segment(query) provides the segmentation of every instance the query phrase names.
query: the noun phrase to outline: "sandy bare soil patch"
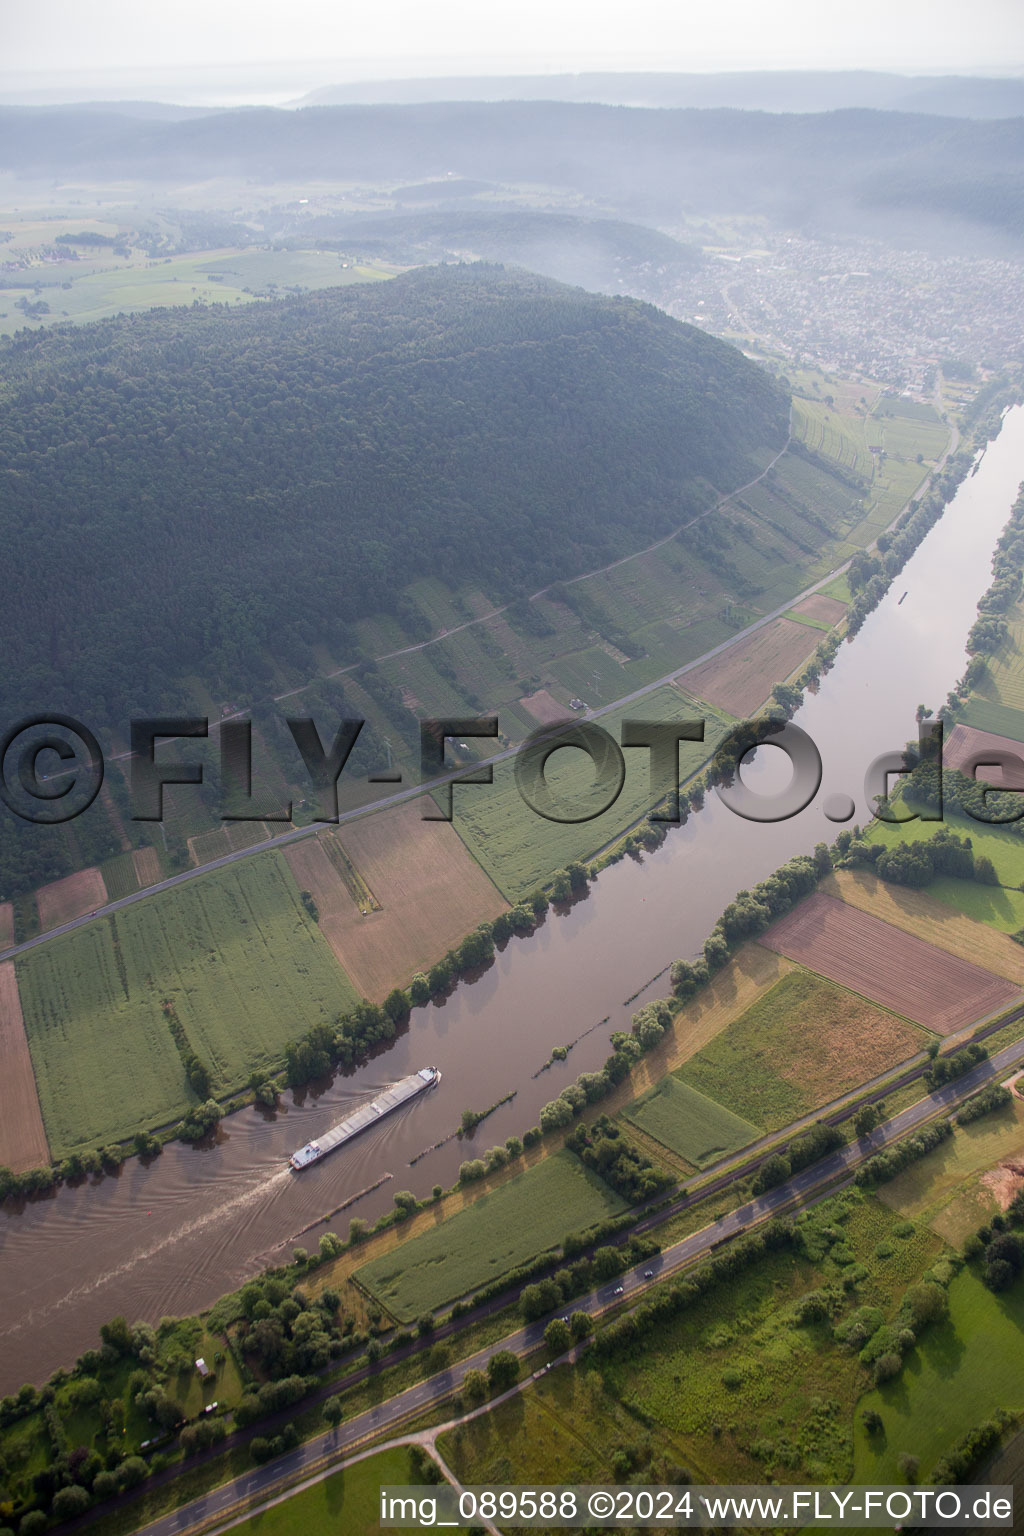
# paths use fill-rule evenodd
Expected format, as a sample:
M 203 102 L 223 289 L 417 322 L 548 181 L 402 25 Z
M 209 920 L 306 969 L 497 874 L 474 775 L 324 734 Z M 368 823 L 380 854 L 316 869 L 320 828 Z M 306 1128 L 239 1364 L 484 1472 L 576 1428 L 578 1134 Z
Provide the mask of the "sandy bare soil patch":
M 91 867 L 40 888 L 35 896 L 41 929 L 45 931 L 84 915 L 105 904 L 108 898 L 102 874 L 97 867 Z
M 1024 745 L 1011 739 L 957 723 L 943 747 L 943 763 L 946 768 L 979 778 L 992 785 L 1015 789 L 1024 788 Z
M 534 719 L 543 724 L 552 723 L 573 717 L 574 712 L 565 705 L 560 704 L 547 690 L 542 689 L 517 701 Z
M 741 719 L 749 717 L 768 697 L 774 685 L 788 677 L 815 648 L 814 632 L 807 626 L 790 619 L 778 618 L 707 662 L 676 677 L 674 681 L 687 691 Z
M 822 883 L 821 889 L 952 954 L 983 967 L 1024 987 L 1024 950 L 1004 933 L 956 912 L 952 907 L 920 891 L 880 881 L 871 871 L 837 871 Z
M 162 877 L 157 850 L 150 846 L 133 850 L 133 862 L 137 879 L 140 888 L 158 883 Z
M 14 961 L 0 965 L 0 1164 L 18 1172 L 50 1163 L 50 1154 L 39 1105 L 33 1067 L 25 1032 Z
M 318 906 L 320 928 L 358 991 L 373 1001 L 381 1001 L 395 985 L 405 985 L 416 971 L 425 970 L 480 922 L 494 917 L 508 905 L 470 855 L 451 824 L 421 820 L 422 802 L 415 800 L 362 819 L 338 832 L 325 832 L 283 850 L 299 887 L 310 891 Z M 321 842 L 335 837 L 383 909 L 363 915 Z
M 849 989 L 942 1035 L 951 1034 L 1008 1003 L 1019 990 L 1011 983 L 891 925 L 876 916 L 817 891 L 762 934 L 762 943 Z
M 981 1176 L 980 1182 L 983 1187 L 990 1191 L 1003 1211 L 1007 1210 L 1013 1199 L 1024 1186 L 1024 1157 L 1006 1158 L 994 1168 Z
M 795 605 L 793 611 L 808 618 L 834 625 L 845 616 L 847 605 L 837 599 L 816 592 Z
M 14 943 L 14 927 L 13 904 L 9 902 L 0 903 L 0 950 L 11 947 Z

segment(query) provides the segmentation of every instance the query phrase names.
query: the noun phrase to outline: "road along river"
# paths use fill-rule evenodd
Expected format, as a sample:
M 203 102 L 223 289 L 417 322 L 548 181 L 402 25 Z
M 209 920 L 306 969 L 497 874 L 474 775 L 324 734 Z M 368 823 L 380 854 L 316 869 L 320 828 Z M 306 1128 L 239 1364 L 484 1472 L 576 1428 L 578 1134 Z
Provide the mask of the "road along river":
M 641 990 L 676 957 L 695 955 L 720 912 L 736 893 L 837 830 L 821 809 L 829 794 L 853 796 L 859 821 L 867 821 L 862 780 L 871 761 L 916 734 L 915 707 L 940 704 L 965 665 L 965 639 L 990 578 L 990 556 L 1024 475 L 1024 409 L 1018 406 L 880 605 L 794 718 L 817 744 L 825 769 L 815 802 L 790 821 L 760 826 L 737 817 L 715 798 L 643 863 L 626 860 L 603 873 L 588 897 L 563 916 L 551 915 L 531 939 L 511 942 L 481 978 L 440 1004 L 414 1010 L 410 1025 L 388 1051 L 319 1095 L 287 1100 L 274 1115 L 251 1109 L 229 1118 L 216 1146 L 198 1150 L 175 1142 L 148 1168 L 132 1158 L 117 1175 L 0 1212 L 0 1392 L 43 1378 L 95 1342 L 99 1325 L 115 1313 L 153 1320 L 202 1308 L 298 1241 L 312 1249 L 322 1229 L 317 1219 L 388 1174 L 394 1176 L 328 1223 L 344 1235 L 350 1215 L 373 1219 L 406 1187 L 419 1195 L 454 1181 L 460 1161 L 536 1123 L 539 1108 L 578 1074 L 602 1064 L 612 1029 L 625 1027 L 639 1002 L 667 992 L 667 977 Z M 287 1168 L 287 1155 L 388 1083 L 428 1063 L 440 1067 L 443 1083 L 321 1163 L 295 1176 Z M 465 1139 L 457 1138 L 411 1165 L 409 1160 L 456 1129 L 463 1108 L 483 1109 L 515 1088 L 517 1096 Z M 745 781 L 775 787 L 783 754 L 767 747 Z M 566 1061 L 534 1078 L 553 1046 L 582 1036 Z

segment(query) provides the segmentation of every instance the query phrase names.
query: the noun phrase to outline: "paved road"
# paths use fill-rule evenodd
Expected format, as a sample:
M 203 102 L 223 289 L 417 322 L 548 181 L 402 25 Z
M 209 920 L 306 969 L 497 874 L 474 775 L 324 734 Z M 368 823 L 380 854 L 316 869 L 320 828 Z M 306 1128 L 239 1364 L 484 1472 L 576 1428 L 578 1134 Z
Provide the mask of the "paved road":
M 796 1205 L 806 1205 L 835 1185 L 848 1182 L 859 1162 L 957 1104 L 1004 1071 L 1024 1061 L 1024 1040 L 1011 1044 L 961 1078 L 901 1111 L 864 1141 L 845 1146 L 777 1188 L 754 1199 L 590 1293 L 566 1304 L 568 1309 L 596 1316 L 630 1299 L 709 1255 L 719 1244 Z M 330 1473 L 349 1451 L 446 1398 L 460 1386 L 469 1369 L 482 1368 L 497 1349 L 510 1349 L 521 1356 L 542 1342 L 545 1319 L 519 1329 L 443 1371 L 309 1441 L 263 1467 L 245 1473 L 144 1527 L 141 1536 L 187 1536 L 260 1494 L 270 1495 L 302 1474 Z M 104 1517 L 100 1508 L 92 1519 L 86 1517 L 74 1527 L 88 1528 Z

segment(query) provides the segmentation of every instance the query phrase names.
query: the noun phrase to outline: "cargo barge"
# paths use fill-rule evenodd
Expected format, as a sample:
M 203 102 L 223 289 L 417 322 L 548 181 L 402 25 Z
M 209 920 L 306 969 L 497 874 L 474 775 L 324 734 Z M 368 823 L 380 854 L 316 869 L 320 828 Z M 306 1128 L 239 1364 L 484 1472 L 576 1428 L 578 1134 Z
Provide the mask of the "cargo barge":
M 435 1067 L 427 1067 L 400 1080 L 316 1139 L 292 1154 L 289 1160 L 292 1169 L 298 1171 L 320 1160 L 328 1154 L 426 1090 L 435 1086 L 441 1079 L 441 1072 Z

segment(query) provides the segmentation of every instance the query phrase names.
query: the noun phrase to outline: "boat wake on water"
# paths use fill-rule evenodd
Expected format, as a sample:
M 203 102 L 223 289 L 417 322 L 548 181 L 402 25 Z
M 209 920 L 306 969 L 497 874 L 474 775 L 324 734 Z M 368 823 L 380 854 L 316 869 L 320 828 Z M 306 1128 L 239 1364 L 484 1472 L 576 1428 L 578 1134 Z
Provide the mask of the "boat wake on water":
M 42 1319 L 49 1313 L 84 1297 L 124 1275 L 134 1271 L 170 1246 L 178 1244 L 213 1225 L 222 1223 L 227 1216 L 257 1202 L 262 1202 L 275 1187 L 283 1184 L 289 1178 L 289 1168 L 276 1170 L 269 1178 L 261 1178 L 259 1182 L 177 1227 L 149 1246 L 136 1252 L 128 1259 L 58 1297 L 42 1309 L 34 1309 L 18 1318 L 16 1328 L 0 1328 L 0 1339 Z

